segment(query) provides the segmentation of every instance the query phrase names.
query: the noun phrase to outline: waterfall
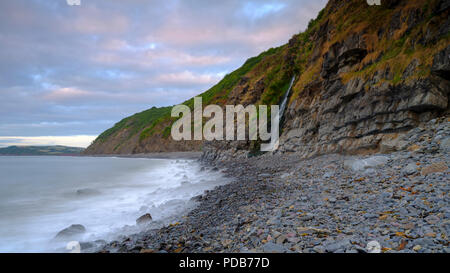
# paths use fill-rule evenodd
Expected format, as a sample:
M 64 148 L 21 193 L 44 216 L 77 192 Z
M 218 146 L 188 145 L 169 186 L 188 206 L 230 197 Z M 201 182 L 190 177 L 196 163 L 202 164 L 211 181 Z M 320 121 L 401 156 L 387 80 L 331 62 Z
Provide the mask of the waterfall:
M 280 112 L 280 120 L 282 120 L 283 119 L 285 110 L 287 103 L 292 87 L 295 80 L 295 75 L 294 75 L 291 80 L 289 87 L 285 95 L 284 96 L 282 103 L 280 107 L 279 114 Z

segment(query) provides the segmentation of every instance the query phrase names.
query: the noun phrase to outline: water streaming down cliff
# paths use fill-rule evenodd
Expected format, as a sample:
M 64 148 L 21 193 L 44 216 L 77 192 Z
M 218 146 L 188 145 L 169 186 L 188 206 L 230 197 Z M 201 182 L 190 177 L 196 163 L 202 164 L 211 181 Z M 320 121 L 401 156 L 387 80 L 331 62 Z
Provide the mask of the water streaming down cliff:
M 284 96 L 282 103 L 279 110 L 280 116 L 280 125 L 282 124 L 283 116 L 284 118 L 284 113 L 286 108 L 287 102 L 289 98 L 293 84 L 295 80 L 296 76 L 294 75 L 291 80 L 289 87 L 285 95 Z
M 280 114 L 282 123 L 279 152 L 296 152 L 303 158 L 332 153 L 370 153 L 385 150 L 399 150 L 402 146 L 395 145 L 394 139 L 425 122 L 449 112 L 450 76 L 450 67 L 448 59 L 450 52 L 450 6 L 446 0 L 402 0 L 390 1 L 380 6 L 369 6 L 365 1 L 355 0 L 344 1 L 330 0 L 328 4 L 308 26 L 304 32 L 295 35 L 284 45 L 268 50 L 246 61 L 242 67 L 224 77 L 219 83 L 201 95 L 205 104 L 230 105 L 269 105 L 281 103 Z M 204 158 L 223 159 L 227 157 L 247 156 L 252 149 L 251 143 L 210 143 L 190 141 L 177 142 L 170 138 L 171 119 L 170 113 L 155 109 L 150 118 L 144 113 L 127 118 L 103 134 L 86 150 L 86 154 L 125 154 L 170 151 L 201 150 L 212 155 Z M 292 75 L 297 75 L 286 94 L 282 93 Z M 191 99 L 185 103 L 191 105 Z

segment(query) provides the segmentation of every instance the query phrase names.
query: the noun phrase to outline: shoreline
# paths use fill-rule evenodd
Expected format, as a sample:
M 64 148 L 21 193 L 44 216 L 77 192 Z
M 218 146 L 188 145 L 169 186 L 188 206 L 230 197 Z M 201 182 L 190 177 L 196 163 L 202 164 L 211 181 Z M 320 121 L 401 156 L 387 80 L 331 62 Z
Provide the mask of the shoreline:
M 156 153 L 134 154 L 130 154 L 126 155 L 120 154 L 121 155 L 115 154 L 107 154 L 95 155 L 73 154 L 49 155 L 32 155 L 34 154 L 26 155 L 28 154 L 12 155 L 7 154 L 3 155 L 0 155 L 0 157 L 44 157 L 48 156 L 55 157 L 107 157 L 130 158 L 137 158 L 160 159 L 169 159 L 192 160 L 196 160 L 201 158 L 203 152 L 162 152 L 160 153 Z
M 172 159 L 189 160 L 193 160 L 200 159 L 202 152 L 162 152 L 160 153 L 156 153 L 134 154 L 126 154 L 128 155 L 120 154 L 115 154 L 93 155 L 79 155 L 82 157 L 108 157 L 129 158 L 138 158 L 159 159 Z
M 277 155 L 264 155 L 257 158 L 238 158 L 220 162 L 201 162 L 206 166 L 219 170 L 232 179 L 230 183 L 216 188 L 194 198 L 199 204 L 183 218 L 181 222 L 158 229 L 147 230 L 110 243 L 101 248 L 100 252 L 167 253 L 270 253 L 274 252 L 289 253 L 354 253 L 367 252 L 367 243 L 377 241 L 381 246 L 382 252 L 419 253 L 435 253 L 450 252 L 447 233 L 450 222 L 450 200 L 447 194 L 448 189 L 450 159 L 448 141 L 450 134 L 449 121 L 427 127 L 413 130 L 407 135 L 410 142 L 420 148 L 413 151 L 406 150 L 387 154 L 376 154 L 361 156 L 352 156 L 333 154 L 320 156 L 313 159 L 300 159 L 296 153 Z
M 444 252 L 449 250 L 447 241 L 441 237 L 448 222 L 448 217 L 442 211 L 445 207 L 433 198 L 443 199 L 442 193 L 446 186 L 450 173 L 446 170 L 428 178 L 437 194 L 430 194 L 430 189 L 425 187 L 417 197 L 399 188 L 411 187 L 414 181 L 405 181 L 397 188 L 384 192 L 380 191 L 390 184 L 388 176 L 379 177 L 382 173 L 395 171 L 394 167 L 379 166 L 356 172 L 343 167 L 350 161 L 358 162 L 375 156 L 357 157 L 353 156 L 329 155 L 307 160 L 299 160 L 295 154 L 287 156 L 267 156 L 259 159 L 257 163 L 244 159 L 210 165 L 219 168 L 227 175 L 233 177 L 233 182 L 216 188 L 196 198 L 199 203 L 195 209 L 188 213 L 181 223 L 129 236 L 124 240 L 112 242 L 102 249 L 103 252 L 139 252 L 200 253 L 219 252 L 234 253 L 238 252 L 263 253 L 280 252 L 285 253 L 366 252 L 367 243 L 374 240 L 379 242 L 386 252 Z M 395 153 L 388 155 L 374 155 L 387 158 L 386 164 L 395 164 L 408 165 L 410 161 L 419 159 L 407 153 Z M 432 162 L 437 158 L 449 164 L 448 154 L 420 159 L 423 163 Z M 401 199 L 412 197 L 412 208 L 406 212 L 402 211 L 405 206 Z M 422 207 L 417 203 L 425 197 L 436 208 Z M 424 217 L 420 209 L 425 211 L 429 214 Z M 352 185 L 353 189 L 341 190 Z M 272 162 L 284 162 L 275 165 Z M 304 177 L 297 180 L 298 175 Z

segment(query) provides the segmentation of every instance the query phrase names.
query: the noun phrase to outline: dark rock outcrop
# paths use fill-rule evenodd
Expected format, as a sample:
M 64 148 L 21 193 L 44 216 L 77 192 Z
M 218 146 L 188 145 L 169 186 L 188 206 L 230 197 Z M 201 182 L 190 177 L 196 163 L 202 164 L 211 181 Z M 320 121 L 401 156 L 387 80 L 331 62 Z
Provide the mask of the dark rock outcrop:
M 79 196 L 87 196 L 96 195 L 100 194 L 100 191 L 94 189 L 86 188 L 84 189 L 80 189 L 76 191 L 76 194 Z
M 450 80 L 450 46 L 448 46 L 448 47 L 437 54 L 434 58 L 432 69 L 432 72 L 437 75 L 447 80 Z
M 330 0 L 327 5 L 303 32 L 293 36 L 286 45 L 268 50 L 249 60 L 240 68 L 229 74 L 218 84 L 201 95 L 208 99 L 208 104 L 218 104 L 225 110 L 225 105 L 267 105 L 280 104 L 293 76 L 295 81 L 289 96 L 286 110 L 282 120 L 280 146 L 277 152 L 298 152 L 303 158 L 328 153 L 370 153 L 390 150 L 390 144 L 401 135 L 425 122 L 448 114 L 450 85 L 449 72 L 450 39 L 448 35 L 450 31 L 449 1 L 435 0 L 426 1 L 412 0 L 398 0 L 382 1 L 382 6 L 367 5 L 366 1 L 354 0 Z M 204 149 L 204 159 L 218 160 L 240 156 L 257 156 L 259 150 L 257 141 L 173 141 L 169 136 L 171 117 L 163 116 L 151 124 L 142 125 L 142 130 L 131 136 L 126 128 L 109 137 L 108 141 L 94 143 L 87 151 L 94 153 L 109 151 L 113 153 L 136 153 L 197 150 Z
M 64 229 L 59 232 L 58 233 L 55 238 L 58 239 L 69 239 L 80 235 L 86 232 L 86 228 L 82 225 L 78 224 L 74 224 L 69 227 Z
M 148 213 L 146 214 L 145 214 L 140 217 L 136 220 L 136 223 L 139 225 L 144 225 L 152 221 L 152 216 Z
M 315 77 L 306 84 L 298 83 L 294 87 L 300 95 L 290 102 L 283 126 L 278 153 L 295 152 L 303 157 L 310 157 L 328 153 L 355 153 L 388 152 L 399 148 L 406 149 L 406 146 L 398 144 L 395 139 L 424 122 L 448 113 L 450 89 L 449 75 L 450 67 L 450 47 L 442 32 L 448 21 L 448 6 L 442 1 L 429 2 L 429 7 L 399 0 L 386 2 L 391 15 L 380 22 L 371 21 L 366 27 L 344 35 L 338 33 L 340 21 L 324 20 L 310 36 L 316 46 L 312 51 L 309 66 L 320 64 L 320 77 Z M 204 158 L 220 160 L 238 156 L 251 156 L 249 143 L 245 149 L 242 142 L 226 143 L 211 142 L 204 146 Z M 357 5 L 351 1 L 330 1 L 326 9 L 336 13 L 346 4 L 353 7 Z M 414 57 L 418 48 L 424 46 L 421 57 Z M 381 44 L 376 45 L 380 39 L 391 45 L 384 48 Z M 295 48 L 295 39 L 290 40 L 289 49 Z M 423 28 L 423 24 L 428 24 L 429 28 Z

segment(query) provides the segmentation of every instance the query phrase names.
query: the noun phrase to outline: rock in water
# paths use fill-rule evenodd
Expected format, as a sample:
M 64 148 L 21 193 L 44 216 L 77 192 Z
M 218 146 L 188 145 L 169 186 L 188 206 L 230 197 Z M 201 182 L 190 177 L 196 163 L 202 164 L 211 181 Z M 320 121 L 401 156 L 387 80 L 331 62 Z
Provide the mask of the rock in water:
M 96 195 L 100 193 L 98 190 L 86 188 L 84 189 L 80 189 L 76 191 L 76 194 L 79 196 L 83 196 Z
M 58 233 L 55 238 L 61 239 L 64 238 L 68 238 L 76 236 L 82 234 L 86 232 L 86 230 L 84 226 L 79 224 L 74 224 L 69 227 L 64 229 L 59 232 Z
M 136 220 L 136 223 L 139 225 L 143 225 L 149 223 L 151 220 L 152 222 L 152 216 L 148 213 L 144 215 L 143 215 Z

